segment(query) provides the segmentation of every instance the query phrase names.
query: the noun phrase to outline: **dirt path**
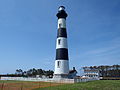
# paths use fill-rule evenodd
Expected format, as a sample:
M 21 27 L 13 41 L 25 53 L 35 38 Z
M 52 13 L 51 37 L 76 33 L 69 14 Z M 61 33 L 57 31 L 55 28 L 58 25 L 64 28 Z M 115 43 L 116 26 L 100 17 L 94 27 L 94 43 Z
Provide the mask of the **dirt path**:
M 55 83 L 41 82 L 21 82 L 17 83 L 0 83 L 0 90 L 31 90 L 37 88 L 49 87 L 61 85 L 64 85 L 60 83 Z

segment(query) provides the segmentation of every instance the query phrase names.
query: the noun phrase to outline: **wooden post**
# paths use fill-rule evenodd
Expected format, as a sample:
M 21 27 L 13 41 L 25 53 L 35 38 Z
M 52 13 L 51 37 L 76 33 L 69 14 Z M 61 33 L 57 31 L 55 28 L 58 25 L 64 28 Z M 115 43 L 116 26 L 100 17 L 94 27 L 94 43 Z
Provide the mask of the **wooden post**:
M 4 89 L 4 81 L 2 85 L 2 90 Z

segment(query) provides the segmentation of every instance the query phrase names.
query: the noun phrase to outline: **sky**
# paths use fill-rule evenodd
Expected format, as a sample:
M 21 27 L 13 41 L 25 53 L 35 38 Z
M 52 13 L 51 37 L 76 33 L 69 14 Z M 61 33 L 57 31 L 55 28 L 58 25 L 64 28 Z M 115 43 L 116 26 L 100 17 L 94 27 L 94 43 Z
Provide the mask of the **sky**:
M 56 14 L 58 10 L 58 7 L 62 5 L 66 7 L 66 12 L 68 13 L 67 22 L 66 20 L 67 25 L 68 41 L 69 57 L 70 69 L 75 66 L 79 73 L 80 68 L 86 66 L 101 65 L 109 65 L 120 64 L 120 0 L 0 0 L 0 74 L 15 73 L 15 70 L 18 69 L 27 70 L 33 68 L 41 68 L 47 70 L 54 70 L 54 66 L 56 50 L 57 24 L 57 19 Z

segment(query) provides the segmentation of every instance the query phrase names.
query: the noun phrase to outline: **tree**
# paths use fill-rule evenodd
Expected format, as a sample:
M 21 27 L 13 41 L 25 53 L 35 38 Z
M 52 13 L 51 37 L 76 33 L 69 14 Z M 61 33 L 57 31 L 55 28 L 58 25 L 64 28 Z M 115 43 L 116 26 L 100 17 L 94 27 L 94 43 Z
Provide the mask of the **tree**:
M 23 70 L 21 69 L 17 69 L 15 73 L 17 75 L 21 76 L 23 74 Z

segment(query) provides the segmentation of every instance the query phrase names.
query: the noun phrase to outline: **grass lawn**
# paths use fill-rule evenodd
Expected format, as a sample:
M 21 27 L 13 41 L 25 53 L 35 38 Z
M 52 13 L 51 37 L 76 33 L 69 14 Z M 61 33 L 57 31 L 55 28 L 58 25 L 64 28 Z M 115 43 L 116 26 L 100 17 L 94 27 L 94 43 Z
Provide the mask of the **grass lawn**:
M 24 81 L 20 81 L 10 80 L 0 80 L 0 83 L 15 83 L 22 82 Z
M 38 89 L 39 83 L 37 82 L 26 81 L 22 81 L 8 80 L 0 80 L 0 90 L 21 90 L 24 89 L 22 90 L 29 89 L 30 90 L 35 87 L 36 88 L 37 87 Z M 22 88 L 23 89 L 21 89 L 21 88 Z
M 100 81 L 96 81 L 84 82 L 72 84 L 63 85 L 50 87 L 43 88 L 33 89 L 36 90 L 120 90 L 120 80 L 98 80 Z
M 0 80 L 0 83 L 23 83 L 21 82 L 25 83 L 29 82 L 28 83 L 33 81 L 24 81 L 12 80 Z
M 39 88 L 48 87 L 61 85 L 63 84 L 56 83 L 46 82 L 42 82 L 28 81 L 22 81 L 8 80 L 0 80 L 0 90 L 32 90 L 36 88 Z

